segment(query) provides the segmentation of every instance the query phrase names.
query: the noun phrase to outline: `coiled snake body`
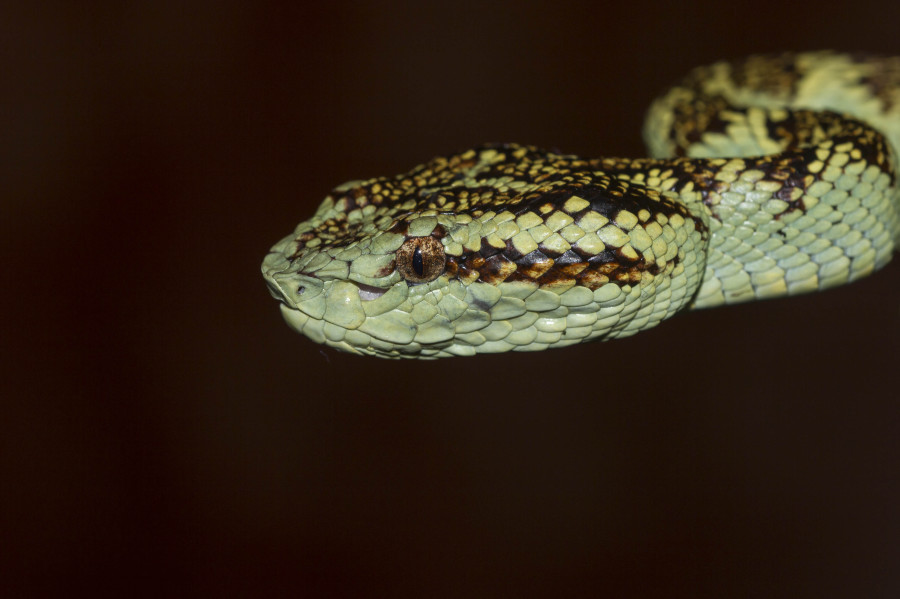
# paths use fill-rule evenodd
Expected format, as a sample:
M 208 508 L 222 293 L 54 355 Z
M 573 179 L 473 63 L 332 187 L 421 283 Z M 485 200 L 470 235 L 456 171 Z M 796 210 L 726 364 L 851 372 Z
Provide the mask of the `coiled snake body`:
M 652 104 L 644 127 L 652 159 L 584 158 L 515 145 L 489 145 L 432 160 L 403 175 L 347 183 L 334 189 L 314 215 L 273 247 L 262 264 L 263 274 L 289 325 L 315 341 L 347 351 L 389 357 L 429 358 L 490 352 L 543 350 L 591 340 L 624 337 L 653 326 L 681 310 L 824 290 L 860 278 L 887 264 L 900 234 L 895 148 L 900 147 L 900 60 L 821 52 L 757 57 L 700 68 Z

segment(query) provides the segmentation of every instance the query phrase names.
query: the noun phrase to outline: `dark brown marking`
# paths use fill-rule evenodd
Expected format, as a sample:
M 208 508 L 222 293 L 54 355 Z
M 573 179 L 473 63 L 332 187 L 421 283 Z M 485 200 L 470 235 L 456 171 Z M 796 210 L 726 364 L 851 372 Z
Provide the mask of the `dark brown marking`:
M 507 279 L 512 273 L 516 272 L 516 264 L 501 254 L 497 254 L 485 260 L 484 264 L 479 270 L 480 276 L 480 280 L 495 285 Z

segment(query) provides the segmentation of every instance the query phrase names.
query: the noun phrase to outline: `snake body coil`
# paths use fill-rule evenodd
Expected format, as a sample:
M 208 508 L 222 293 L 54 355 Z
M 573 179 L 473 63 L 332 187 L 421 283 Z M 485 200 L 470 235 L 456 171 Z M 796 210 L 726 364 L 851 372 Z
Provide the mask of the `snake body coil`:
M 645 125 L 645 139 L 655 159 L 582 158 L 512 144 L 485 146 L 428 162 L 403 175 L 347 183 L 334 189 L 311 218 L 272 248 L 261 268 L 288 324 L 311 339 L 346 351 L 390 357 L 428 358 L 514 350 L 530 351 L 627 336 L 652 326 L 682 310 L 824 290 L 862 277 L 887 264 L 900 235 L 900 203 L 896 179 L 895 148 L 900 147 L 900 60 L 821 52 L 757 57 L 700 68 L 652 104 Z

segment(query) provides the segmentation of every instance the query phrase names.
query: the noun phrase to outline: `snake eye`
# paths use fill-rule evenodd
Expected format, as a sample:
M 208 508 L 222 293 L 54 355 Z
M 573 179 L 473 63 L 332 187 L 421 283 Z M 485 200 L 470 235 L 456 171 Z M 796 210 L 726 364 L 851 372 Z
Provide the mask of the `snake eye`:
M 442 243 L 433 237 L 416 237 L 407 239 L 396 253 L 396 262 L 398 271 L 404 279 L 411 283 L 424 283 L 432 281 L 443 273 L 445 265 L 445 255 Z
M 414 251 L 412 258 L 412 267 L 418 277 L 424 277 L 424 265 L 421 251 L 421 247 L 417 246 Z

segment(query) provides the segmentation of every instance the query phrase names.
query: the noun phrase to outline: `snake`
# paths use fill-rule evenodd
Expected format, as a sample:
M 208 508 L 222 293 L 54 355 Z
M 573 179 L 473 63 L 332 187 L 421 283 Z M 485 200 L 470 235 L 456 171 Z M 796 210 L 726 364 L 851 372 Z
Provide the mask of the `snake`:
M 351 181 L 333 188 L 313 215 L 272 247 L 262 263 L 262 274 L 288 325 L 315 342 L 353 353 L 390 358 L 428 359 L 512 351 L 538 351 L 590 341 L 623 338 L 652 327 L 682 311 L 822 291 L 857 280 L 887 265 L 900 238 L 897 150 L 900 145 L 900 58 L 818 51 L 749 56 L 696 68 L 651 103 L 642 132 L 651 157 L 630 159 L 611 157 L 586 158 L 526 145 L 488 144 L 427 161 L 404 174 Z

